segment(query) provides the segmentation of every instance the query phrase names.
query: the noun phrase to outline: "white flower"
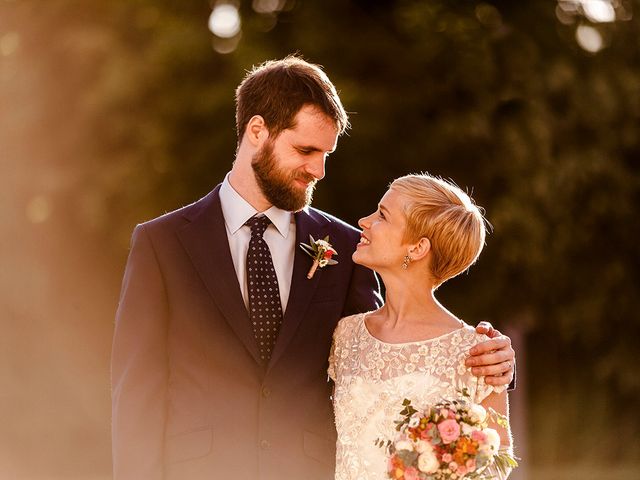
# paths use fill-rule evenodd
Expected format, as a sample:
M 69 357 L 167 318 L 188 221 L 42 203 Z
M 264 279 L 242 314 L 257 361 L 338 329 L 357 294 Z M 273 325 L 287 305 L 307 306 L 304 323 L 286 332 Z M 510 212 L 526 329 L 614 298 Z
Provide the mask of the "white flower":
M 438 470 L 439 466 L 439 463 L 435 455 L 432 451 L 428 451 L 421 454 L 418 458 L 418 466 L 419 470 L 425 473 L 432 473 Z
M 400 450 L 404 450 L 413 451 L 413 446 L 411 442 L 407 440 L 400 440 L 395 443 L 395 448 L 397 451 Z
M 408 423 L 409 428 L 416 428 L 420 423 L 420 417 L 419 415 L 415 415 L 411 417 Z
M 469 410 L 469 416 L 471 420 L 475 423 L 482 423 L 486 419 L 487 413 L 485 409 L 482 405 L 476 404 L 472 404 Z
M 428 441 L 424 440 L 421 439 L 416 442 L 415 446 L 415 450 L 419 453 L 431 452 L 433 451 L 433 447 Z
M 500 437 L 498 433 L 495 429 L 490 428 L 486 428 L 482 430 L 487 437 L 487 444 L 494 454 L 497 454 L 500 444 Z
M 418 354 L 422 356 L 424 356 L 428 354 L 429 352 L 429 347 L 425 345 L 420 345 L 418 348 Z
M 476 430 L 477 429 L 473 427 L 467 423 L 463 422 L 460 422 L 462 433 L 462 434 L 466 436 L 470 436 L 472 432 Z
M 326 250 L 332 250 L 332 248 L 331 244 L 326 241 L 322 239 L 319 239 L 315 241 L 316 246 L 324 248 Z

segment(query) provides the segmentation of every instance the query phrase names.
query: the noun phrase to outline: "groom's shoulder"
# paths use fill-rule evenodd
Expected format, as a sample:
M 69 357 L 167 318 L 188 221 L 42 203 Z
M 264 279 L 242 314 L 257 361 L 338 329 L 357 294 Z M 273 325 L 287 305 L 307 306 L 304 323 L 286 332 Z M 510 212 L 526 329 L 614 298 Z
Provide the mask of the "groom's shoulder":
M 328 224 L 330 228 L 341 233 L 343 233 L 351 237 L 359 237 L 361 231 L 356 228 L 345 221 L 337 217 L 319 209 L 311 207 L 309 207 L 304 211 L 312 218 L 318 222 Z
M 157 230 L 162 230 L 168 228 L 177 228 L 187 223 L 201 212 L 210 208 L 216 200 L 219 202 L 218 187 L 217 187 L 201 198 L 191 203 L 167 212 L 154 218 L 141 222 L 138 226 L 146 229 Z

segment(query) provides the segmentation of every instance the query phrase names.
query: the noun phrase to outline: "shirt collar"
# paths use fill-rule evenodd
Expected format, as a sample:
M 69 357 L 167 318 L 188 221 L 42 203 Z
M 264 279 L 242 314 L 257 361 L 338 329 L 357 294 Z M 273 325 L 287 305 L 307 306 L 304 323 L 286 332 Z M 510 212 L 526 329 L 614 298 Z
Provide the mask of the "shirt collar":
M 232 235 L 236 233 L 248 220 L 259 212 L 242 197 L 231 185 L 229 181 L 229 174 L 227 174 L 220 188 L 220 198 L 222 210 L 226 225 Z M 293 214 L 290 212 L 272 206 L 262 213 L 267 216 L 282 236 L 287 239 L 289 233 L 289 229 Z

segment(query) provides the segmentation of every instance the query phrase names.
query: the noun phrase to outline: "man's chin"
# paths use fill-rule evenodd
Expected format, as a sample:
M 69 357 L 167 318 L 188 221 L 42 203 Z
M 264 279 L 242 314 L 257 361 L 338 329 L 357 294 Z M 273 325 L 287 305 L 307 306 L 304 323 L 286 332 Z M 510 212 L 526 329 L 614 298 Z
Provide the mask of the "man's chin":
M 274 201 L 269 202 L 278 208 L 295 213 L 304 209 L 310 204 L 305 197 L 304 199 L 293 201 L 287 200 L 286 202 Z

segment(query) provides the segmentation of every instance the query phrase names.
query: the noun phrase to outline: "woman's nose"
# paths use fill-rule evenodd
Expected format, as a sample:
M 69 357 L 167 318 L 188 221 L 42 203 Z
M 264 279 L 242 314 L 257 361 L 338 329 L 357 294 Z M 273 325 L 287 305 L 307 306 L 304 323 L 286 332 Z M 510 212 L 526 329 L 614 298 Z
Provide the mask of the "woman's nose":
M 370 224 L 369 219 L 372 216 L 370 215 L 366 217 L 364 217 L 358 220 L 358 224 L 360 228 L 364 230 L 366 227 L 367 229 Z

